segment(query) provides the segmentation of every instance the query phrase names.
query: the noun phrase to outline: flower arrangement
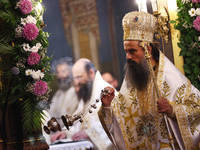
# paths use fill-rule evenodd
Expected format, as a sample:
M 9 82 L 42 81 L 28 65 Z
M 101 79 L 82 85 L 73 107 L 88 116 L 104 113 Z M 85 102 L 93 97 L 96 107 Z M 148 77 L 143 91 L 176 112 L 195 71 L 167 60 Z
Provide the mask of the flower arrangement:
M 13 67 L 17 67 L 19 70 L 19 74 L 15 75 L 11 88 L 12 89 L 8 99 L 8 104 L 12 104 L 14 103 L 20 105 L 21 109 L 23 129 L 27 134 L 31 134 L 33 132 L 38 130 L 41 126 L 42 121 L 43 117 L 43 110 L 49 107 L 48 98 L 50 90 L 50 83 L 54 77 L 49 73 L 50 67 L 50 63 L 51 58 L 45 55 L 47 51 L 47 47 L 49 43 L 47 39 L 49 35 L 48 33 L 43 31 L 44 24 L 42 16 L 45 8 L 41 4 L 42 0 L 21 0 L 17 1 L 13 0 L 0 0 L 0 55 L 0 72 L 1 70 L 0 78 L 1 76 L 0 84 L 1 88 L 0 103 L 3 106 L 8 95 L 9 86 L 7 86 L 10 81 L 12 75 L 11 70 Z
M 175 20 L 170 23 L 175 23 L 174 28 L 180 31 L 181 35 L 179 38 L 179 42 L 178 45 L 181 49 L 180 54 L 184 59 L 184 64 L 183 69 L 184 67 L 185 74 L 194 86 L 196 86 L 200 91 L 200 0 L 177 0 L 178 10 L 177 14 L 178 16 L 179 17 Z

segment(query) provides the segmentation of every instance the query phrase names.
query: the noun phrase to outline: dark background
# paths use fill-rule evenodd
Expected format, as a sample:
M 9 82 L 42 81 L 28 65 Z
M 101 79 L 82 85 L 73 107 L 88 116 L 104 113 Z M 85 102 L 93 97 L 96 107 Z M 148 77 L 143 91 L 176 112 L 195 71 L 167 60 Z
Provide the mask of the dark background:
M 98 68 L 100 71 L 102 73 L 106 71 L 112 72 L 117 78 L 121 85 L 123 78 L 124 72 L 123 68 L 126 60 L 125 57 L 125 53 L 123 49 L 123 40 L 122 19 L 125 14 L 131 11 L 139 10 L 135 0 L 96 0 L 97 4 L 99 22 L 99 26 L 101 42 L 99 48 L 99 56 L 100 64 L 101 68 Z M 44 23 L 48 25 L 43 30 L 50 33 L 49 41 L 49 45 L 47 55 L 49 56 L 53 55 L 53 60 L 61 57 L 68 56 L 73 58 L 73 49 L 69 46 L 65 37 L 65 32 L 63 27 L 61 14 L 60 9 L 59 0 L 43 0 L 42 4 L 46 9 L 44 13 Z M 115 41 L 116 49 L 117 53 L 113 56 L 112 50 L 113 48 L 112 44 L 112 40 Z M 151 4 L 149 0 L 147 0 L 147 8 L 149 13 L 153 12 L 152 11 Z M 112 16 L 114 26 L 110 27 L 108 22 L 111 20 L 109 16 Z M 117 61 L 117 66 L 113 66 L 113 57 L 117 57 L 118 63 Z M 109 33 L 111 29 L 114 36 Z M 114 67 L 118 68 L 113 71 Z M 112 11 L 112 15 L 108 14 Z M 117 77 L 115 72 L 117 70 Z

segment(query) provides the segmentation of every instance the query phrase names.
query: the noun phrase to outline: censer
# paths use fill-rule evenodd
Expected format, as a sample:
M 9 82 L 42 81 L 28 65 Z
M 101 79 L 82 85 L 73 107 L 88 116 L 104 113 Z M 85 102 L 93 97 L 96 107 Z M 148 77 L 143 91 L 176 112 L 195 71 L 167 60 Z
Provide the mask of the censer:
M 72 115 L 66 114 L 67 115 L 62 115 L 61 118 L 57 118 L 53 117 L 47 122 L 47 126 L 45 126 L 43 127 L 44 131 L 48 134 L 50 134 L 51 130 L 52 132 L 61 131 L 61 128 L 58 120 L 60 120 L 61 119 L 65 126 L 69 131 L 70 127 L 71 126 L 72 126 L 79 121 L 80 122 L 82 123 L 83 122 L 82 118 L 89 112 L 90 113 L 92 113 L 92 109 L 96 109 L 97 107 L 97 105 L 96 104 L 101 100 L 97 99 L 93 101 L 89 104 L 81 111 L 77 114 Z M 106 94 L 110 94 L 110 92 L 106 87 L 105 89 L 101 91 L 101 96 Z

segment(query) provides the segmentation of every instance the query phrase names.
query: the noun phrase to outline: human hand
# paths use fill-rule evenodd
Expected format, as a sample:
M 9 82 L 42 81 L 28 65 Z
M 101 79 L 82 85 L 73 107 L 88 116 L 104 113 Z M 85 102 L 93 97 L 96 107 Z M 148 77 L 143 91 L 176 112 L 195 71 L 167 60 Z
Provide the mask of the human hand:
M 169 115 L 173 112 L 173 108 L 169 103 L 166 98 L 160 98 L 159 100 L 158 98 L 157 104 L 158 112 L 161 113 L 165 113 Z
M 76 141 L 84 139 L 89 139 L 89 137 L 85 131 L 83 130 L 82 130 L 78 132 L 73 135 L 72 138 L 73 141 Z
M 66 138 L 66 132 L 64 131 L 60 131 L 62 132 L 58 132 L 54 134 L 50 135 L 50 138 L 51 142 L 55 142 L 54 141 Z
M 102 104 L 103 105 L 101 106 L 110 107 L 110 105 L 112 101 L 112 99 L 113 99 L 115 95 L 114 92 L 114 88 L 107 86 L 109 87 L 105 87 L 102 91 L 100 96 L 101 98 Z

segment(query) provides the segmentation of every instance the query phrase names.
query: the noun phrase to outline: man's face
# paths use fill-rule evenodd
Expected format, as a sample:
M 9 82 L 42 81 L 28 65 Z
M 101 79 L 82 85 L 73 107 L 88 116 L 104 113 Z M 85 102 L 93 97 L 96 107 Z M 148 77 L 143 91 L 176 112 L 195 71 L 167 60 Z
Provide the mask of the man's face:
M 57 74 L 56 74 L 59 87 L 61 90 L 67 90 L 71 85 L 71 77 L 69 77 L 68 66 L 65 64 L 61 64 L 57 65 Z
M 90 99 L 92 91 L 92 88 L 93 82 L 91 78 L 87 72 L 83 67 L 80 67 L 76 68 L 76 66 L 72 69 L 73 75 L 73 79 L 76 92 L 80 100 L 81 98 L 85 101 L 83 102 L 87 102 Z
M 145 52 L 144 51 L 140 45 L 139 47 L 139 41 L 124 41 L 124 49 L 126 53 L 126 59 L 128 60 L 130 60 L 128 59 L 133 60 L 137 63 L 141 63 L 144 59 Z
M 130 86 L 135 86 L 139 91 L 146 90 L 147 86 L 149 82 L 150 77 L 150 73 L 146 59 L 144 57 L 145 53 L 143 49 L 139 45 L 139 41 L 124 41 L 124 47 L 126 54 L 127 62 L 125 65 L 125 69 L 126 75 L 125 73 L 125 78 L 128 84 L 128 88 Z
M 111 74 L 107 73 L 103 73 L 105 74 L 102 74 L 102 78 L 111 85 L 115 88 L 117 88 L 118 85 L 117 80 L 114 79 Z
M 57 65 L 57 78 L 62 79 L 60 80 L 65 80 L 63 79 L 67 78 L 68 74 L 68 66 L 64 64 L 59 64 L 61 65 Z
M 78 92 L 80 88 L 80 85 L 85 84 L 87 83 L 90 78 L 85 69 L 81 69 L 82 67 L 75 69 L 73 68 L 72 72 L 73 74 L 73 79 L 74 85 L 76 89 L 76 92 Z

